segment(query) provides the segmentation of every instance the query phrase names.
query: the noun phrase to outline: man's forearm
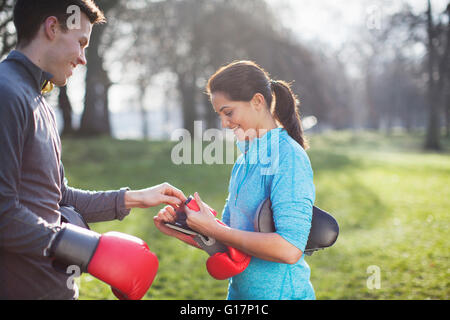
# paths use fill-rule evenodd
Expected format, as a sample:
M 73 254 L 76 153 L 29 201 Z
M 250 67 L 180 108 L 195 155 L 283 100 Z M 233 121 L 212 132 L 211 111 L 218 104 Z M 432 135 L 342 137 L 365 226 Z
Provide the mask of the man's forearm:
M 139 207 L 142 205 L 142 193 L 139 191 L 137 191 L 129 190 L 125 192 L 124 197 L 125 205 L 126 209 L 129 209 Z
M 96 222 L 118 220 L 124 219 L 129 213 L 130 208 L 125 205 L 125 194 L 130 189 L 124 188 L 118 191 L 88 191 L 71 188 L 64 184 L 63 191 L 63 198 L 59 204 L 71 205 L 84 217 L 87 222 Z

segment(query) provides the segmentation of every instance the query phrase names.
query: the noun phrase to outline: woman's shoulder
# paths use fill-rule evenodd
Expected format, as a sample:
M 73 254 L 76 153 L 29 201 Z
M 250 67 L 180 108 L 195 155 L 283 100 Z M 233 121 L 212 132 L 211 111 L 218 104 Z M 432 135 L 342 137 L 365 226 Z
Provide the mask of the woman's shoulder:
M 300 161 L 300 160 L 310 162 L 309 158 L 306 152 L 301 145 L 290 136 L 289 135 L 286 130 L 283 129 L 279 134 L 278 149 L 279 150 L 280 160 L 284 160 L 286 161 L 290 159 Z

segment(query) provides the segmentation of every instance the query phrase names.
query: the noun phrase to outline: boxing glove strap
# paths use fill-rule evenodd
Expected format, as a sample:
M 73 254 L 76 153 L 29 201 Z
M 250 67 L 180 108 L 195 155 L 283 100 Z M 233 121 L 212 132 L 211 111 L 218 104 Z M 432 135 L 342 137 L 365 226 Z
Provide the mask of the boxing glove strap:
M 205 251 L 211 256 L 212 256 L 217 253 L 222 252 L 226 252 L 228 251 L 228 247 L 222 243 L 213 238 L 204 236 L 205 235 L 197 234 L 198 235 L 194 236 L 194 241 Z
M 69 266 L 70 265 L 75 265 L 79 266 L 82 272 L 86 272 L 89 263 L 97 247 L 100 238 L 100 234 L 71 224 L 63 224 L 61 231 L 59 231 L 50 250 L 50 256 L 55 258 L 55 260 L 62 264 Z

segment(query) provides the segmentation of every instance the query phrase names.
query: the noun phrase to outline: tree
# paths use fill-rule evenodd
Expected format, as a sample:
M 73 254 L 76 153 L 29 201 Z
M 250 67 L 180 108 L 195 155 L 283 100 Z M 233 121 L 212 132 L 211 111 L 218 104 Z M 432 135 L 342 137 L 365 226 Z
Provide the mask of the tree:
M 14 0 L 0 0 L 0 58 L 1 58 L 15 47 L 17 41 L 14 27 L 13 22 L 13 12 Z
M 108 91 L 112 84 L 110 80 L 107 72 L 104 67 L 104 58 L 105 48 L 102 41 L 105 31 L 108 27 L 108 24 L 104 24 L 95 26 L 92 31 L 89 47 L 87 51 L 87 62 L 85 104 L 81 119 L 80 127 L 78 133 L 85 136 L 107 135 L 111 136 L 111 129 L 109 117 L 109 110 Z M 120 0 L 97 0 L 96 2 L 104 12 L 108 19 L 111 18 L 107 15 L 118 5 Z
M 169 71 L 176 75 L 178 91 L 180 95 L 183 114 L 183 126 L 193 133 L 194 120 L 205 120 L 209 127 L 217 127 L 217 117 L 214 113 L 204 92 L 205 80 L 219 67 L 234 60 L 245 59 L 254 60 L 268 70 L 274 77 L 290 81 L 294 80 L 294 90 L 301 94 L 304 105 L 310 106 L 304 110 L 316 113 L 325 119 L 330 100 L 327 90 L 323 85 L 325 76 L 319 72 L 318 63 L 314 54 L 289 37 L 267 7 L 264 0 L 248 0 L 244 2 L 235 0 L 189 0 L 169 1 L 141 1 L 139 6 L 127 5 L 128 18 L 121 21 L 132 26 L 140 26 L 146 32 L 138 32 L 139 27 L 133 27 L 135 37 L 132 47 L 121 59 L 130 62 L 128 57 L 133 57 L 131 64 L 140 63 L 148 78 L 154 73 Z M 146 60 L 141 58 L 147 54 Z
M 428 8 L 426 15 L 427 17 L 427 32 L 428 40 L 427 44 L 428 58 L 428 90 L 430 107 L 429 110 L 425 148 L 431 150 L 440 150 L 441 148 L 439 139 L 440 135 L 440 113 L 444 100 L 444 91 L 447 78 L 448 65 L 450 64 L 450 2 L 446 9 L 447 20 L 446 24 L 442 18 L 438 22 L 434 22 L 431 0 L 427 0 Z
M 69 98 L 67 92 L 67 88 L 68 87 L 64 86 L 63 87 L 59 87 L 58 104 L 59 108 L 61 109 L 63 120 L 63 128 L 61 134 L 61 136 L 66 135 L 72 135 L 76 132 L 72 124 L 72 106 Z

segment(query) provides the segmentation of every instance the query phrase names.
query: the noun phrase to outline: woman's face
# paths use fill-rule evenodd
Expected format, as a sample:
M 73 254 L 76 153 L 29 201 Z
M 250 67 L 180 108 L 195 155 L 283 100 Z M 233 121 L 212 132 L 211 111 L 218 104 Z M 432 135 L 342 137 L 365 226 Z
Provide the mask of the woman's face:
M 234 133 L 239 141 L 247 139 L 251 140 L 257 136 L 259 113 L 257 108 L 255 108 L 255 99 L 249 102 L 241 101 L 233 101 L 228 99 L 225 94 L 219 92 L 211 94 L 211 101 L 216 113 L 218 113 L 221 119 L 222 128 L 227 128 L 233 130 Z

